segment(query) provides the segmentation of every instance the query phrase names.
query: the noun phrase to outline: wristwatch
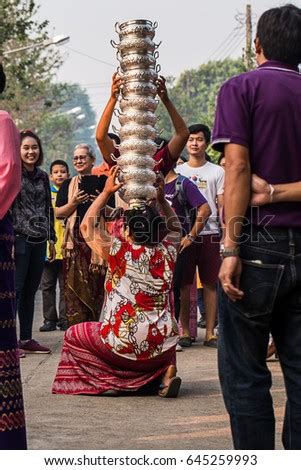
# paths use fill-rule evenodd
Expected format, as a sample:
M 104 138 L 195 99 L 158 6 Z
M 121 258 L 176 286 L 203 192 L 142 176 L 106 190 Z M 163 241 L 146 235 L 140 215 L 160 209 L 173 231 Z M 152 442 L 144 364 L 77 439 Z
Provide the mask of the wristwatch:
M 189 241 L 194 242 L 196 238 L 196 237 L 190 234 L 187 234 L 186 237 Z
M 239 247 L 231 248 L 225 248 L 223 243 L 220 246 L 220 256 L 222 260 L 228 257 L 239 257 L 240 252 L 240 248 Z

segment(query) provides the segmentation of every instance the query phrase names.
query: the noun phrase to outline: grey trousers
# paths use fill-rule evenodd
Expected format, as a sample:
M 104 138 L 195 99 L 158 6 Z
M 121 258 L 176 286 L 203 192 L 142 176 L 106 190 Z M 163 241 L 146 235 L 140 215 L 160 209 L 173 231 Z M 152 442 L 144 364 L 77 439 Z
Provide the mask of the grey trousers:
M 53 263 L 47 262 L 46 261 L 42 276 L 41 283 L 44 322 L 50 322 L 63 324 L 67 322 L 65 309 L 64 290 L 63 265 L 62 260 L 55 260 Z M 59 284 L 59 314 L 57 313 L 56 300 L 56 293 L 57 281 Z

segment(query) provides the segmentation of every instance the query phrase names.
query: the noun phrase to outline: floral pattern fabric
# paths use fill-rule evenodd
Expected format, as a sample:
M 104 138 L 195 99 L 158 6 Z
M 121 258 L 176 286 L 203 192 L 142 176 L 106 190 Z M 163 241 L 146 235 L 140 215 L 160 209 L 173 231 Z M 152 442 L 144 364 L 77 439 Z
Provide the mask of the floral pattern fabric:
M 170 304 L 170 295 L 173 273 L 176 257 L 175 247 L 171 243 L 164 241 L 153 247 L 137 245 L 120 237 L 115 237 L 112 242 L 108 264 L 108 268 L 105 286 L 107 294 L 104 310 L 104 320 L 100 332 L 102 340 L 109 349 L 116 354 L 132 360 L 141 360 L 153 358 L 172 348 L 176 345 L 178 332 L 177 326 Z

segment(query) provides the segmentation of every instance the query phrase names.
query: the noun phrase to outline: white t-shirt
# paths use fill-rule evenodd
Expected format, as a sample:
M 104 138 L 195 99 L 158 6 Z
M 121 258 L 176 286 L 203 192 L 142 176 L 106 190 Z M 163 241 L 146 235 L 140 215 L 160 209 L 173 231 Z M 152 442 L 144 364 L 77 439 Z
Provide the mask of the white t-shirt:
M 206 162 L 205 164 L 199 167 L 191 167 L 187 162 L 176 167 L 176 172 L 189 178 L 199 189 L 202 194 L 207 200 L 211 210 L 211 214 L 201 234 L 211 234 L 219 232 L 219 226 L 218 221 L 219 219 L 216 201 L 218 195 L 222 195 L 224 192 L 224 172 L 223 168 L 210 162 Z

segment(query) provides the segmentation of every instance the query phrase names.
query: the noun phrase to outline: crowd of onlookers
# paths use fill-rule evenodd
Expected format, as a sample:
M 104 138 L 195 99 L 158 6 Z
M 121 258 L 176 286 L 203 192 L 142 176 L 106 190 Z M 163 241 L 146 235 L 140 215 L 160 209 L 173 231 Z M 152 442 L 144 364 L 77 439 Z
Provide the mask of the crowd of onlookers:
M 128 207 L 117 195 L 123 184 L 118 170 L 118 137 L 108 132 L 123 80 L 121 76 L 114 74 L 109 100 L 97 127 L 96 140 L 105 162 L 95 168 L 95 151 L 85 143 L 76 145 L 73 155 L 75 176 L 70 178 L 68 165 L 62 159 L 52 162 L 49 175 L 42 170 L 43 150 L 39 137 L 29 130 L 19 132 L 8 113 L 0 111 L 0 187 L 2 199 L 0 209 L 0 319 L 2 410 L 5 424 L 1 446 L 26 448 L 25 427 L 18 357 L 31 353 L 50 353 L 49 349 L 32 338 L 35 296 L 40 283 L 42 289 L 44 322 L 39 331 L 66 330 L 61 357 L 52 389 L 53 393 L 107 395 L 114 396 L 127 392 L 157 393 L 164 398 L 176 398 L 181 385 L 176 366 L 176 350 L 190 347 L 196 335 L 196 324 L 192 325 L 191 305 L 198 286 L 199 325 L 206 327 L 204 347 L 218 347 L 219 376 L 225 404 L 229 414 L 234 446 L 238 449 L 273 449 L 275 445 L 275 420 L 270 391 L 272 380 L 266 361 L 269 340 L 272 335 L 284 376 L 287 397 L 282 438 L 286 449 L 301 449 L 301 351 L 300 347 L 301 231 L 301 177 L 299 124 L 301 111 L 300 77 L 301 49 L 301 10 L 291 4 L 266 11 L 258 21 L 255 46 L 258 68 L 228 80 L 219 90 L 213 134 L 205 124 L 186 125 L 168 96 L 163 76 L 157 79 L 158 94 L 172 121 L 174 134 L 169 141 L 158 142 L 158 150 L 154 157 L 157 197 L 152 203 Z M 212 149 L 220 152 L 219 164 L 212 163 L 206 151 L 211 139 Z M 20 341 L 16 338 L 15 299 L 20 323 Z M 5 84 L 5 76 L 0 67 L 1 93 Z M 56 306 L 57 281 L 59 285 L 59 310 Z M 188 160 L 182 154 L 186 145 Z

